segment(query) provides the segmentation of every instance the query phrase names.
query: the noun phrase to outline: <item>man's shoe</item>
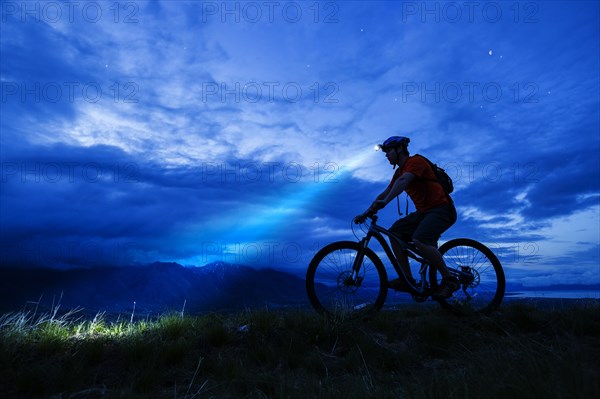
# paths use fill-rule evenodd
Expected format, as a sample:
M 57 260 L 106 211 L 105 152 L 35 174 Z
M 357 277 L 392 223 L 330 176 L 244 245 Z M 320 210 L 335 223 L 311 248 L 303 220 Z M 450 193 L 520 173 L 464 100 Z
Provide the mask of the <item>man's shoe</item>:
M 411 290 L 405 279 L 401 278 L 395 278 L 395 279 L 388 281 L 388 287 L 397 291 L 404 292 L 410 292 Z M 416 284 L 414 279 L 409 278 L 409 279 L 414 286 Z
M 458 280 L 454 277 L 448 278 L 443 278 L 440 289 L 431 296 L 435 299 L 447 299 L 451 297 L 454 292 L 460 288 L 460 284 Z

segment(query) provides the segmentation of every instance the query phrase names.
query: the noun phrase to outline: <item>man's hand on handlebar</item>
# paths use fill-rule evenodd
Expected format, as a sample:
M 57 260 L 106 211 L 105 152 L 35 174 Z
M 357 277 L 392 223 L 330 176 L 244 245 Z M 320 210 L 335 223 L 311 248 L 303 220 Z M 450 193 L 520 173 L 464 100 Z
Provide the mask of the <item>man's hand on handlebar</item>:
M 359 215 L 354 218 L 354 223 L 357 224 L 361 224 L 365 222 L 367 218 L 367 217 L 371 217 L 375 215 L 378 211 L 379 210 L 386 206 L 385 201 L 380 200 L 376 200 L 370 208 L 362 214 Z
M 364 213 L 357 216 L 353 220 L 355 224 L 361 224 L 365 222 L 367 218 L 368 217 L 373 215 L 374 214 L 373 212 L 368 210 Z

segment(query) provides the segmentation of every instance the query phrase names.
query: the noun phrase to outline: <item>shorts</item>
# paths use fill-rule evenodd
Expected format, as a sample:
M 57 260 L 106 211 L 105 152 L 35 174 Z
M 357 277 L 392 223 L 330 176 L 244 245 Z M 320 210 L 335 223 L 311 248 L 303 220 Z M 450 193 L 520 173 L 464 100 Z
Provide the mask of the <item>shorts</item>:
M 424 244 L 436 246 L 438 241 L 442 234 L 456 222 L 457 218 L 456 210 L 453 204 L 444 204 L 422 213 L 414 212 L 397 221 L 391 226 L 389 230 L 400 237 L 404 241 L 408 242 L 415 239 Z

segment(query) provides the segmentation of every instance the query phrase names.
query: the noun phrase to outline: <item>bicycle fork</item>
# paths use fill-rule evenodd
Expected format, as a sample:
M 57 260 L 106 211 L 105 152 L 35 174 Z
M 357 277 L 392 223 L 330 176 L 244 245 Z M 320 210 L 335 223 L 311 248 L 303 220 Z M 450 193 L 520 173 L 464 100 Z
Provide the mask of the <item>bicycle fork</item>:
M 344 285 L 348 286 L 352 285 L 358 287 L 362 284 L 363 277 L 359 275 L 359 274 L 364 258 L 367 246 L 368 246 L 368 237 L 364 237 L 359 244 L 359 249 L 353 263 L 351 275 L 344 280 Z

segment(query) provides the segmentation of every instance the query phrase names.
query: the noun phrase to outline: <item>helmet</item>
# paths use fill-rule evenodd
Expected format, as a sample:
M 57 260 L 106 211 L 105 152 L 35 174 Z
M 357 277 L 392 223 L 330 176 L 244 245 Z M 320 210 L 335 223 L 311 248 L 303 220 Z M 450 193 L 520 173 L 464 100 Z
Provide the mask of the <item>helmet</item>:
M 398 136 L 392 136 L 383 142 L 383 144 L 379 144 L 377 147 L 383 151 L 386 151 L 392 148 L 399 147 L 407 147 L 410 141 L 410 139 L 406 137 Z

